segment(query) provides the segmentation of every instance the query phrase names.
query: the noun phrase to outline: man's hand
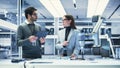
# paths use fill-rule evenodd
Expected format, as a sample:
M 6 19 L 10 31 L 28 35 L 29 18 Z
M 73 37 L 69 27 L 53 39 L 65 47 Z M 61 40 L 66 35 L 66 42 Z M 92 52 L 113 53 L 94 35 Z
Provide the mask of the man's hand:
M 41 38 L 39 39 L 42 44 L 45 43 L 45 38 Z
M 37 37 L 32 35 L 33 36 L 31 36 L 28 38 L 30 42 L 35 42 L 33 41 L 37 40 Z

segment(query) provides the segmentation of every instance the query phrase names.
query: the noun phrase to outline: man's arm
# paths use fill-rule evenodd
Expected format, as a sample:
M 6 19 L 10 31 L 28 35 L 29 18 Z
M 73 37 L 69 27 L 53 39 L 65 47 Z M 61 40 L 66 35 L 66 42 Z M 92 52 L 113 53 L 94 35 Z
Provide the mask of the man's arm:
M 22 46 L 26 43 L 24 42 L 30 42 L 28 38 L 24 39 L 23 32 L 23 27 L 21 26 L 19 26 L 17 30 L 17 44 L 18 46 Z

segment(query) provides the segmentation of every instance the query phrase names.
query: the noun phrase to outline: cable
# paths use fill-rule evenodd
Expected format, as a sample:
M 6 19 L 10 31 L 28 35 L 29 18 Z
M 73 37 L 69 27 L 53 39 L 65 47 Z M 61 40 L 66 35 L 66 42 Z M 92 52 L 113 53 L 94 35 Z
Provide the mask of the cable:
M 26 60 L 24 63 L 24 68 L 26 68 Z

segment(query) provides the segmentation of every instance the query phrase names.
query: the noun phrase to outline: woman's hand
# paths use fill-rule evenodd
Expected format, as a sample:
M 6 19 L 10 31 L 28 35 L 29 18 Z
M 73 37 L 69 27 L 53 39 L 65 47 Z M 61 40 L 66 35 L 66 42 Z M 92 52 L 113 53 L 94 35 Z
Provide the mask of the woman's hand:
M 63 44 L 63 46 L 67 46 L 68 45 L 68 41 L 64 41 Z
M 72 60 L 74 60 L 78 57 L 74 54 L 72 54 L 70 58 Z

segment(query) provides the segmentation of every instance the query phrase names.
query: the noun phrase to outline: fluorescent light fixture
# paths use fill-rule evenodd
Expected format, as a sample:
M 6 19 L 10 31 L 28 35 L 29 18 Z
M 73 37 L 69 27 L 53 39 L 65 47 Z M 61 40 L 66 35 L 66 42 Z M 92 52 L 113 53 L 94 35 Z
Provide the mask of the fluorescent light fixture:
M 91 17 L 95 15 L 100 15 L 101 17 L 103 13 L 109 1 L 110 0 L 88 0 L 88 4 L 87 17 Z
M 66 13 L 60 1 L 61 0 L 39 0 L 45 7 L 54 17 L 64 17 L 62 16 L 66 15 Z
M 76 0 L 72 0 L 74 1 L 72 2 L 76 4 Z
M 17 27 L 19 27 L 17 25 L 13 24 L 10 22 L 5 21 L 1 19 L 0 20 L 0 26 L 14 31 L 17 31 Z

